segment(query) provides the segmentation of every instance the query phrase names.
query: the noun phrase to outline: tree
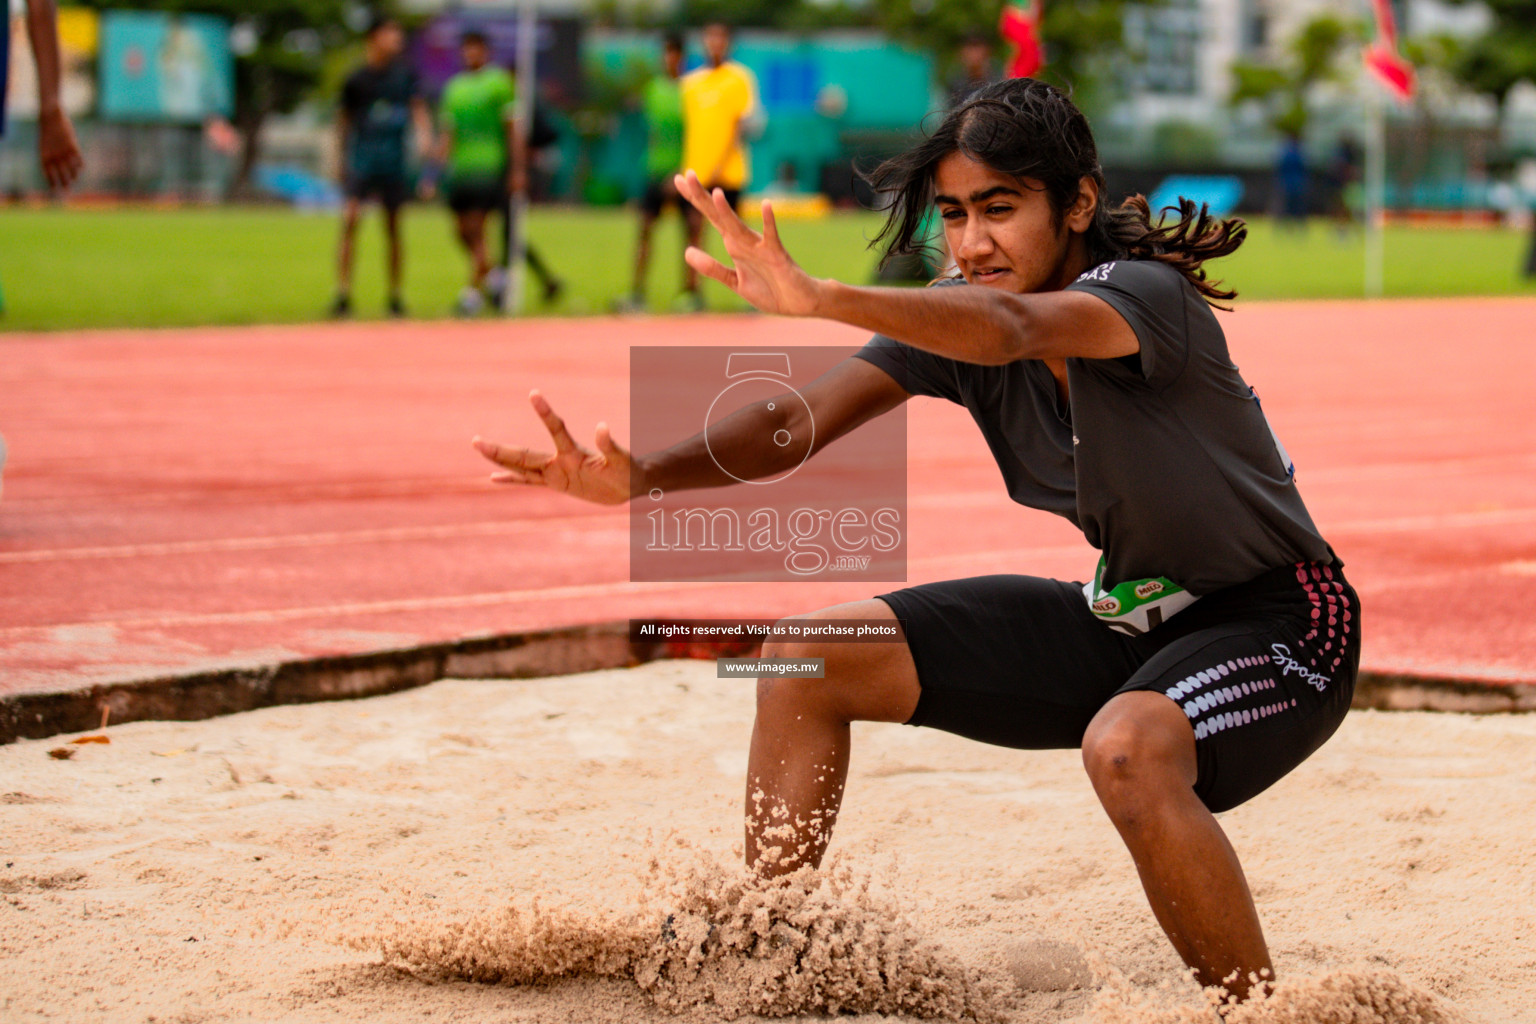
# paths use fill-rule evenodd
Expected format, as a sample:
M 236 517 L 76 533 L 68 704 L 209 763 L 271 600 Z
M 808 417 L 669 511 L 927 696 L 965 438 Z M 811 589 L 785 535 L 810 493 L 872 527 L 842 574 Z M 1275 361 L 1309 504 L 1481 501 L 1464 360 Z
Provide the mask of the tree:
M 1281 60 L 1274 62 L 1235 61 L 1232 67 L 1234 86 L 1228 101 L 1234 106 L 1253 101 L 1268 103 L 1272 106 L 1271 123 L 1277 130 L 1298 136 L 1302 134 L 1309 118 L 1308 95 L 1314 84 L 1340 78 L 1339 58 L 1342 53 L 1354 53 L 1364 40 L 1365 27 L 1362 22 L 1345 20 L 1326 12 L 1309 20 L 1287 46 Z
M 1527 0 L 1483 0 L 1495 19 L 1491 29 L 1464 49 L 1454 67 L 1457 77 L 1476 90 L 1495 95 L 1502 102 L 1511 88 L 1521 80 L 1536 81 L 1536 5 Z M 1536 280 L 1536 219 L 1532 220 L 1531 240 L 1524 268 L 1525 277 Z
M 1522 80 L 1536 81 L 1536 5 L 1527 0 L 1482 0 L 1493 16 L 1493 26 L 1486 34 L 1470 43 L 1460 54 L 1452 69 L 1459 79 L 1478 92 L 1492 94 L 1502 101 L 1512 86 Z
M 873 27 L 892 37 L 936 54 L 942 71 L 949 71 L 966 36 L 978 32 L 995 35 L 1006 0 L 875 0 L 869 3 L 816 0 L 683 0 L 678 10 L 679 23 L 693 26 L 720 19 L 734 25 L 804 31 L 841 27 Z M 1042 29 L 1048 61 L 1040 76 L 1077 92 L 1079 100 L 1105 77 L 1101 72 L 1123 48 L 1122 22 L 1131 0 L 1046 0 Z M 1156 6 L 1162 0 L 1142 0 L 1140 6 Z
M 698 26 L 719 20 L 734 26 L 770 28 L 788 31 L 813 31 L 830 28 L 868 26 L 873 24 L 873 18 L 867 6 L 836 0 L 832 2 L 813 2 L 809 0 L 683 0 L 677 11 L 678 24 Z
M 122 9 L 221 15 L 232 20 L 236 42 L 249 41 L 249 47 L 235 45 L 234 123 L 241 137 L 241 150 L 231 192 L 243 190 L 260 155 L 260 135 L 269 115 L 290 112 L 310 93 L 323 74 L 326 52 L 355 38 L 347 26 L 348 14 L 355 19 L 364 9 L 353 0 L 82 0 L 83 5 L 101 10 Z
M 1125 0 L 1045 0 L 1041 29 L 1047 61 L 1039 77 L 1074 91 L 1080 104 L 1108 79 L 1106 72 L 1116 55 L 1124 52 L 1123 22 L 1126 10 L 1133 5 Z M 879 26 L 893 36 L 939 53 L 942 67 L 952 62 L 966 36 L 978 31 L 995 35 L 1005 0 L 873 0 Z M 1138 6 L 1156 6 L 1155 1 Z

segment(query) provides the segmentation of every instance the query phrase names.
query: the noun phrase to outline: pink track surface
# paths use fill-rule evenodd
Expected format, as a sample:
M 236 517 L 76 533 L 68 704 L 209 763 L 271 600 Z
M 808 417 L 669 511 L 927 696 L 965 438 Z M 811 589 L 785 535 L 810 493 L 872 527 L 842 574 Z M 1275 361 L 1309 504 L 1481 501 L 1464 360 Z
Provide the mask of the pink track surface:
M 624 440 L 629 344 L 859 344 L 860 334 L 834 325 L 753 317 L 331 326 L 11 336 L 0 342 L 0 429 L 11 446 L 0 510 L 0 696 L 325 655 L 358 653 L 552 626 L 659 615 L 773 616 L 871 595 L 879 584 L 633 584 L 626 581 L 626 514 L 522 488 L 493 488 L 466 440 L 475 433 L 524 444 L 546 440 L 524 397 L 541 386 L 581 441 L 605 418 Z M 1454 301 L 1245 305 L 1224 320 L 1234 354 L 1297 463 L 1303 494 L 1363 596 L 1365 668 L 1504 684 L 1536 678 L 1536 396 L 1536 300 Z M 1096 556 L 1064 521 L 1010 504 L 985 446 L 963 410 L 931 399 L 910 405 L 910 580 L 914 582 L 1005 570 L 1082 579 Z

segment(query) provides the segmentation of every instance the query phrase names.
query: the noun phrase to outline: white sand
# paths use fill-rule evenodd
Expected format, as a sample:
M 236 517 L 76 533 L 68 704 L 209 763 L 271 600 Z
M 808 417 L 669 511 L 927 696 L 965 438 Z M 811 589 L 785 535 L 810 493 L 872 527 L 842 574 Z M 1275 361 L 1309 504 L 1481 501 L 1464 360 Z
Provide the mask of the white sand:
M 753 698 L 751 684 L 713 679 L 713 663 L 668 662 L 633 670 L 524 682 L 451 682 L 369 701 L 279 708 L 199 723 L 138 723 L 110 729 L 111 745 L 82 745 L 71 761 L 48 757 L 66 737 L 0 747 L 0 1021 L 632 1021 L 719 1018 L 754 1007 L 841 1006 L 987 1012 L 1018 1022 L 1211 1020 L 1147 909 L 1128 856 L 1093 799 L 1075 752 L 1016 753 L 904 726 L 856 726 L 852 780 L 834 846 L 843 867 L 765 900 L 741 892 L 731 867 Z M 1274 789 L 1222 818 L 1247 868 L 1292 1009 L 1273 1008 L 1261 1021 L 1536 1020 L 1536 718 L 1357 712 L 1318 755 Z M 462 977 L 538 977 L 569 970 L 574 976 L 533 985 L 474 983 Z M 656 924 L 669 905 L 676 910 L 670 945 Z M 751 898 L 770 905 L 752 924 Z

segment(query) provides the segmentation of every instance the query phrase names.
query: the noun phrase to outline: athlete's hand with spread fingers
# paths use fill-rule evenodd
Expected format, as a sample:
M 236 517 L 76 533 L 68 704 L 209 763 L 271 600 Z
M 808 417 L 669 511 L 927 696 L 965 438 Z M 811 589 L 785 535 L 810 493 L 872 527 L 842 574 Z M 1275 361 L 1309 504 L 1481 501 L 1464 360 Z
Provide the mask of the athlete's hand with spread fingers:
M 688 247 L 685 260 L 696 271 L 727 286 L 763 312 L 791 316 L 815 316 L 819 305 L 821 282 L 808 274 L 793 261 L 780 241 L 771 202 L 765 199 L 762 204 L 763 233 L 755 232 L 731 209 L 720 189 L 707 192 L 693 171 L 675 177 L 678 192 L 717 229 L 733 266 L 728 267 L 697 247 Z
M 574 442 L 560 418 L 538 390 L 530 392 L 530 402 L 550 433 L 555 446 L 554 453 L 504 446 L 476 437 L 471 444 L 486 458 L 502 469 L 491 476 L 493 482 L 544 487 L 599 504 L 623 504 L 631 498 L 635 467 L 630 453 L 615 443 L 606 424 L 598 423 L 596 430 L 597 451 L 585 448 Z

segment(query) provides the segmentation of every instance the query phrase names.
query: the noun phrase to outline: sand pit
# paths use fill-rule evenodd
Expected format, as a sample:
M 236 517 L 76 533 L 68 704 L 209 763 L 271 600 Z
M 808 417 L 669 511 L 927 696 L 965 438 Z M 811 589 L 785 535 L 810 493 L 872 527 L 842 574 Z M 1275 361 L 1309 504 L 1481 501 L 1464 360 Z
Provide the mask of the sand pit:
M 48 757 L 67 737 L 0 747 L 0 1020 L 11 1021 L 669 1021 L 832 1009 L 862 1020 L 963 1016 L 1021 1022 L 1168 1024 L 1213 1020 L 1144 905 L 1129 858 L 1095 803 L 1075 752 L 1017 753 L 900 726 L 857 726 L 849 795 L 833 846 L 838 862 L 767 893 L 743 885 L 733 861 L 753 688 L 713 678 L 712 663 L 668 662 L 633 670 L 524 682 L 452 682 L 369 701 L 279 708 L 200 723 L 139 723 L 109 729 L 111 744 L 81 744 L 67 761 Z M 1284 982 L 1273 1006 L 1246 1015 L 1245 1024 L 1536 1020 L 1536 718 L 1356 713 L 1324 751 L 1272 791 L 1222 818 L 1247 868 Z

